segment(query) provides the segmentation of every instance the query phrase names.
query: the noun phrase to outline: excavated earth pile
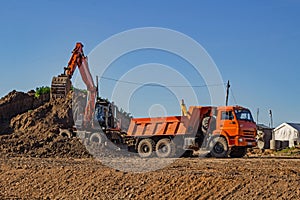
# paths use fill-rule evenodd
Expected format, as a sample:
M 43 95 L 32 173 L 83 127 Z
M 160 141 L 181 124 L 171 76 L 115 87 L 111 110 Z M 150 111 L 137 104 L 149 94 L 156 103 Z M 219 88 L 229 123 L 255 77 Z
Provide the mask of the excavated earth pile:
M 23 155 L 33 157 L 89 157 L 89 154 L 78 138 L 71 138 L 60 136 L 59 132 L 61 128 L 69 128 L 73 126 L 72 107 L 72 94 L 70 93 L 66 99 L 58 99 L 49 101 L 49 97 L 44 99 L 25 98 L 24 103 L 22 100 L 26 94 L 17 92 L 13 92 L 1 100 L 6 103 L 6 108 L 12 108 L 10 112 L 1 112 L 1 117 L 10 122 L 5 135 L 0 135 L 0 153 L 10 156 L 19 156 Z M 21 107 L 23 108 L 18 112 L 23 112 L 23 113 L 11 118 L 8 117 L 14 116 Z
M 35 93 L 33 90 L 26 93 L 22 92 L 18 92 L 14 90 L 2 98 L 0 100 L 0 134 L 4 134 L 11 133 L 12 131 L 9 126 L 10 122 L 11 119 L 19 114 L 21 114 L 30 110 L 37 108 L 45 103 L 49 101 L 50 96 L 47 94 L 42 95 L 37 98 L 35 98 Z

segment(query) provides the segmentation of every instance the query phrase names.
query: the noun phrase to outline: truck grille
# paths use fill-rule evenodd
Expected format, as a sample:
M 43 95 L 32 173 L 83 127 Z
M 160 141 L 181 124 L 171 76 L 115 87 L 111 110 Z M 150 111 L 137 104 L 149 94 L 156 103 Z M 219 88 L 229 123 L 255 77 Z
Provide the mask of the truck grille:
M 245 130 L 243 132 L 244 136 L 254 136 L 254 132 L 253 131 L 249 131 Z

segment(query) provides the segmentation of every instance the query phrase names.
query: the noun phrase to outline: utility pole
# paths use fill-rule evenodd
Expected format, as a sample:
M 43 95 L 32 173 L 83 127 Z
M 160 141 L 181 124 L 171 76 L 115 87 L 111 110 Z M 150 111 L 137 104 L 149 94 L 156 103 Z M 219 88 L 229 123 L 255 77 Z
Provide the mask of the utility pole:
M 226 88 L 227 88 L 226 91 L 226 106 L 228 106 L 229 90 L 230 86 L 229 80 L 228 80 Z
M 97 98 L 99 98 L 99 83 L 98 76 L 96 76 L 96 86 L 97 94 Z
M 269 110 L 270 120 L 270 128 L 273 128 L 273 121 L 272 110 Z

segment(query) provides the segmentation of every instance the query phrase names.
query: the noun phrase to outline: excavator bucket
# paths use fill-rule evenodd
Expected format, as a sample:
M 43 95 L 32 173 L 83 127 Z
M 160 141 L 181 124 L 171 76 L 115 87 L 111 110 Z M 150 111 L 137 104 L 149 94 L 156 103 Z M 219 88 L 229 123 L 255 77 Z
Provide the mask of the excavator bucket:
M 57 77 L 53 77 L 51 85 L 51 89 L 50 98 L 52 99 L 61 98 L 65 98 L 68 93 L 71 89 L 71 81 L 69 77 L 66 75 L 62 74 Z

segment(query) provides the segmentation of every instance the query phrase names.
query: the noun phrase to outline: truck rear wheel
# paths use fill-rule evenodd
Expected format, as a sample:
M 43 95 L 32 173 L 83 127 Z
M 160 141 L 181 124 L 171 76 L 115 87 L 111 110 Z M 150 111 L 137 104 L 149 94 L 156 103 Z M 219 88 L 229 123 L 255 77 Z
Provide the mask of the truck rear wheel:
M 247 152 L 247 148 L 245 147 L 233 147 L 230 153 L 230 157 L 235 158 L 241 158 L 245 156 Z
M 156 145 L 156 153 L 158 157 L 163 158 L 172 157 L 174 156 L 176 152 L 176 148 L 174 143 L 169 139 L 168 138 L 164 138 L 164 139 L 159 140 Z
M 149 139 L 143 139 L 139 142 L 137 150 L 140 157 L 147 158 L 147 157 L 151 157 L 153 154 L 153 152 L 155 144 L 153 140 L 148 138 Z
M 228 157 L 229 150 L 227 142 L 225 138 L 223 137 L 214 137 L 211 141 L 209 147 L 210 149 L 210 153 L 213 157 L 220 158 Z

